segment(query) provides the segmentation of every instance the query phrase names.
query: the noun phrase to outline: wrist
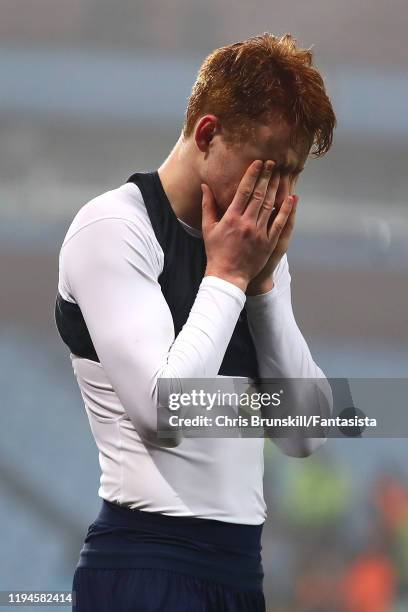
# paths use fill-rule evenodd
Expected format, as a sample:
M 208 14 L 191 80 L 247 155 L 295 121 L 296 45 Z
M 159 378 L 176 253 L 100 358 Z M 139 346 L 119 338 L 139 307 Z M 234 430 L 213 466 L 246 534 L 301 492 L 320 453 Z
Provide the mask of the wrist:
M 249 282 L 246 278 L 224 272 L 218 271 L 214 269 L 207 267 L 204 276 L 214 276 L 231 283 L 235 285 L 244 292 L 246 291 Z
M 266 279 L 262 281 L 258 281 L 254 280 L 249 283 L 246 290 L 246 296 L 253 296 L 262 294 L 266 293 L 270 291 L 274 288 L 274 282 L 271 276 L 270 278 Z

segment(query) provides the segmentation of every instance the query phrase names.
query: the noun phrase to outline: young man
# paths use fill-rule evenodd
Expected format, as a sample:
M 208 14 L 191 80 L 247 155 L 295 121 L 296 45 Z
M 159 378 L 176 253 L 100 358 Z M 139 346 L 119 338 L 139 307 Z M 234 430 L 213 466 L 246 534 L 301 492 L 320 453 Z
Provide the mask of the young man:
M 287 250 L 294 225 L 298 197 L 293 189 L 310 153 L 320 156 L 330 148 L 336 119 L 310 50 L 300 49 L 289 34 L 278 38 L 269 33 L 215 50 L 202 65 L 191 94 L 181 136 L 165 162 L 153 172 L 136 172 L 123 184 L 91 200 L 76 214 L 61 248 L 55 322 L 68 348 L 98 450 L 102 473 L 99 493 L 103 504 L 97 520 L 89 527 L 73 582 L 77 612 L 117 612 L 264 611 L 260 538 L 266 512 L 262 491 L 263 440 L 258 438 L 185 438 L 173 444 L 157 436 L 157 412 L 161 379 L 172 379 L 183 389 L 183 378 L 247 377 L 318 378 L 328 386 L 322 370 L 316 365 L 293 316 Z M 295 446 L 282 438 L 275 441 L 288 454 L 305 457 L 323 443 L 325 438 L 307 438 Z

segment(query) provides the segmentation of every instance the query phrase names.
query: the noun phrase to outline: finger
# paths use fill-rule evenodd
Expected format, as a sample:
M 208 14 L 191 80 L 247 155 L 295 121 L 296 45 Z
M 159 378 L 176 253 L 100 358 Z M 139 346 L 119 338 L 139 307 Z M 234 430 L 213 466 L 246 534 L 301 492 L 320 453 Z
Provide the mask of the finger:
M 275 202 L 280 180 L 280 172 L 275 172 L 269 182 L 267 192 L 265 196 L 264 200 L 260 208 L 258 217 L 257 221 L 257 225 L 262 228 L 263 227 L 267 228 L 270 217 L 277 213 Z
M 282 231 L 279 236 L 279 241 L 284 243 L 288 242 L 293 231 L 295 225 L 295 221 L 298 198 L 298 196 L 293 196 L 293 201 L 292 208 L 289 214 L 288 218 Z
M 232 202 L 226 212 L 235 212 L 241 214 L 243 213 L 251 196 L 259 176 L 263 168 L 263 162 L 260 160 L 255 160 L 248 168 L 242 178 Z
M 293 196 L 288 196 L 284 201 L 281 206 L 269 230 L 268 237 L 272 243 L 276 243 L 278 240 L 285 227 L 293 207 Z
M 265 199 L 275 163 L 271 160 L 268 160 L 264 165 L 263 171 L 261 173 L 255 186 L 251 197 L 244 212 L 243 216 L 256 222 L 261 208 L 265 204 L 270 213 L 273 207 L 274 199 L 265 203 Z
M 292 194 L 291 195 L 294 199 L 291 212 L 290 211 L 289 217 L 285 225 L 283 232 L 287 232 L 287 228 L 290 229 L 292 225 L 294 225 L 295 221 L 295 217 L 297 208 L 297 204 L 299 200 L 299 196 Z M 278 206 L 276 203 L 268 222 L 268 233 L 273 223 L 273 222 L 278 214 L 282 203 Z
M 203 195 L 202 200 L 202 229 L 203 233 L 209 230 L 213 225 L 219 221 L 218 212 L 214 196 L 210 188 L 204 182 L 201 186 Z
M 292 194 L 293 203 L 292 204 L 292 209 L 290 213 L 284 229 L 284 232 L 292 232 L 293 229 L 295 224 L 296 215 L 297 207 L 299 199 L 299 196 L 295 195 Z

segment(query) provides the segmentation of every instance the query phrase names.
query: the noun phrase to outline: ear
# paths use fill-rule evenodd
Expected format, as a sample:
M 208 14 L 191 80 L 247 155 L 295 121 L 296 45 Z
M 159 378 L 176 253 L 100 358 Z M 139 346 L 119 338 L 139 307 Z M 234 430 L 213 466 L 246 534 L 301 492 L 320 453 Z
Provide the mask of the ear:
M 196 125 L 194 135 L 195 140 L 196 144 L 200 151 L 205 152 L 208 150 L 210 143 L 214 136 L 218 133 L 219 129 L 219 121 L 215 115 L 208 114 L 200 118 Z

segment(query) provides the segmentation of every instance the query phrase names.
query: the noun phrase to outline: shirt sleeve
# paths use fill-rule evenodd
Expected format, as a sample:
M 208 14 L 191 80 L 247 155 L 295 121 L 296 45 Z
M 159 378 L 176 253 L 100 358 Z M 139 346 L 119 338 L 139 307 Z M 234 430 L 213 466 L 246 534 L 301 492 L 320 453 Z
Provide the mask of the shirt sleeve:
M 246 307 L 250 332 L 255 344 L 259 368 L 259 374 L 261 378 L 316 379 L 316 384 L 320 392 L 319 397 L 324 400 L 319 402 L 318 411 L 323 418 L 328 417 L 332 414 L 333 400 L 331 388 L 324 373 L 314 361 L 308 346 L 296 322 L 293 312 L 291 294 L 291 279 L 287 257 L 286 253 L 282 258 L 274 273 L 274 287 L 267 293 L 247 297 Z M 294 440 L 287 438 L 273 438 L 274 442 L 288 455 L 299 456 L 304 456 L 312 453 L 326 441 L 326 437 L 320 438 L 305 437 L 300 440 Z M 299 401 L 299 414 L 306 414 L 304 402 Z M 316 415 L 316 406 L 310 406 Z M 302 385 L 298 385 L 301 392 Z
M 131 421 L 139 434 L 160 444 L 157 438 L 157 407 L 163 403 L 163 389 L 159 389 L 159 379 L 171 379 L 176 387 L 166 387 L 168 395 L 175 388 L 182 393 L 182 378 L 216 377 L 239 316 L 245 302 L 245 294 L 238 286 L 217 277 L 207 276 L 203 278 L 187 321 L 176 338 L 171 314 L 157 278 L 161 272 L 153 241 L 143 228 L 124 218 L 103 218 L 84 226 L 63 245 L 60 256 L 60 262 L 70 295 L 80 307 L 101 364 Z

